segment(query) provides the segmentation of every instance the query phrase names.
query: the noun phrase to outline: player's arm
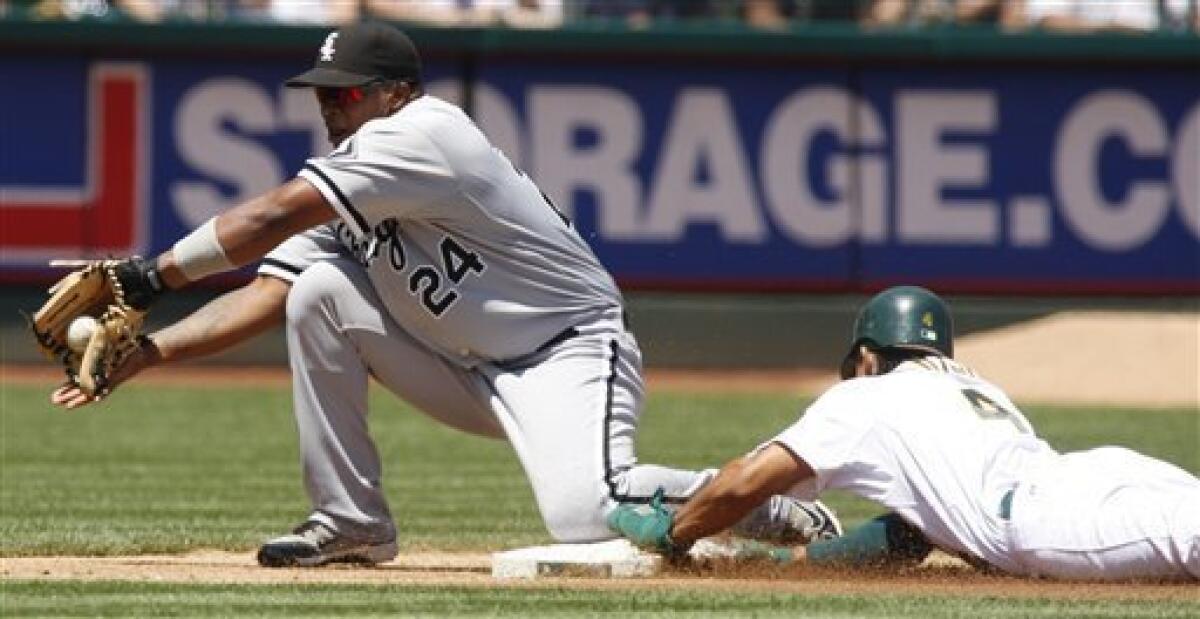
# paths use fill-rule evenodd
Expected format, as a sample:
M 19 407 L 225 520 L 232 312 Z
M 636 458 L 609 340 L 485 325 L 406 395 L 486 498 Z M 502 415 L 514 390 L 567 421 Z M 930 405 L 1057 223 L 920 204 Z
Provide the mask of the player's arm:
M 138 349 L 112 376 L 114 386 L 130 379 L 142 371 L 151 367 L 214 354 L 252 337 L 282 322 L 290 283 L 269 275 L 260 275 L 246 285 L 218 297 L 183 319 L 149 336 Z M 52 393 L 51 402 L 69 409 L 77 408 L 96 400 L 84 394 L 75 384 L 67 383 Z
M 277 245 L 294 234 L 333 219 L 338 216 L 317 189 L 305 180 L 296 178 L 271 191 L 221 214 L 182 239 L 170 250 L 160 255 L 156 261 L 158 275 L 167 288 L 176 289 L 198 279 L 244 265 L 260 258 Z
M 216 298 L 187 317 L 151 335 L 155 364 L 165 364 L 209 355 L 219 352 L 282 323 L 287 295 L 290 289 L 290 283 L 269 275 L 260 275 L 246 285 Z
M 715 478 L 676 512 L 670 536 L 675 544 L 686 547 L 697 540 L 729 528 L 772 495 L 784 493 L 796 484 L 812 476 L 813 472 L 808 464 L 778 443 L 772 443 L 754 454 L 733 460 L 724 466 Z
M 815 474 L 806 462 L 778 443 L 773 443 L 753 455 L 735 460 L 726 465 L 714 480 L 691 499 L 676 514 L 669 536 L 674 544 L 685 548 L 696 540 L 727 529 L 772 495 L 785 493 L 796 484 Z M 924 559 L 934 548 L 919 530 L 896 514 L 890 513 L 869 521 L 837 538 L 817 541 L 791 549 L 790 560 L 805 561 L 813 565 L 873 566 L 911 565 Z M 776 554 L 775 559 L 784 559 L 784 555 Z

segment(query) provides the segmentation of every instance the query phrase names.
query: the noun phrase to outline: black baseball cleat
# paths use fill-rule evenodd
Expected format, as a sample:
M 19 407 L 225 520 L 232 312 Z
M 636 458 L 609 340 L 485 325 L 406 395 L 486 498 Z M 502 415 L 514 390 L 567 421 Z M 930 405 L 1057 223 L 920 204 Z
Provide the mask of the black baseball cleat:
M 355 563 L 370 565 L 391 561 L 398 553 L 398 547 L 394 539 L 381 542 L 376 542 L 350 538 L 317 521 L 309 520 L 298 527 L 290 534 L 272 539 L 263 544 L 257 555 L 257 562 L 264 567 L 315 567 L 331 563 Z

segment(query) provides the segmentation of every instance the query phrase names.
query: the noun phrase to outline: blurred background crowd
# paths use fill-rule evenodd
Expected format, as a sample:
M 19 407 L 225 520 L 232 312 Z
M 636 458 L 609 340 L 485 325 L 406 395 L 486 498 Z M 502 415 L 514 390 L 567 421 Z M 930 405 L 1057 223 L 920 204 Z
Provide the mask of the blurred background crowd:
M 814 23 L 854 23 L 865 29 L 977 26 L 1013 31 L 1036 29 L 1072 33 L 1105 32 L 1200 31 L 1200 0 L 0 0 L 0 17 L 8 19 L 52 20 L 213 21 L 250 21 L 289 24 L 339 24 L 369 17 L 431 26 L 468 27 L 555 28 L 565 24 L 614 23 L 637 29 L 661 24 L 721 24 L 771 30 L 785 30 Z

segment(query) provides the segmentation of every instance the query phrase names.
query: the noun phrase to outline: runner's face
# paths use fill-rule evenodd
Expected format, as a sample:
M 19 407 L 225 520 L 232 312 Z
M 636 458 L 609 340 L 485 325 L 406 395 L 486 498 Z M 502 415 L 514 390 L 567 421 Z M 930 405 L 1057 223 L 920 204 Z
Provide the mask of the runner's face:
M 881 366 L 880 360 L 877 354 L 865 346 L 860 344 L 857 355 L 854 355 L 854 368 L 852 377 L 874 376 L 879 374 Z

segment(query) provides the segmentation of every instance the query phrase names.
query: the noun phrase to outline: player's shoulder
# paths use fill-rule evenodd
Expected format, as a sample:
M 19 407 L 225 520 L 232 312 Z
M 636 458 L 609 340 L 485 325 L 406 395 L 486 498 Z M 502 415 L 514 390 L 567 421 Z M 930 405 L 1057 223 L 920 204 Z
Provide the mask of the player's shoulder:
M 865 400 L 876 397 L 879 391 L 877 377 L 863 377 L 844 380 L 832 386 L 820 395 L 808 408 L 807 414 L 820 414 L 826 411 L 834 411 L 842 409 L 860 410 L 864 407 L 855 405 Z
M 928 357 L 918 361 L 905 362 L 883 377 L 888 386 L 886 397 L 907 398 L 922 396 L 929 397 L 936 393 L 957 394 L 965 390 L 987 393 L 991 397 L 1011 404 L 1009 398 L 1000 387 L 961 363 L 952 359 L 941 357 Z
M 799 441 L 796 437 L 807 437 L 802 440 L 816 440 L 820 437 L 842 436 L 847 433 L 856 434 L 867 431 L 876 424 L 877 418 L 883 408 L 878 400 L 878 392 L 872 388 L 875 378 L 865 377 L 844 380 L 832 386 L 806 407 L 794 424 L 781 434 L 782 442 Z
M 373 119 L 363 124 L 352 139 L 361 144 L 360 150 L 386 152 L 394 151 L 415 152 L 434 150 L 444 153 L 455 150 L 462 142 L 474 142 L 479 138 L 477 128 L 459 107 L 429 95 L 423 95 L 392 115 Z
M 936 388 L 933 384 L 946 381 L 949 375 L 927 371 L 900 371 L 902 367 L 888 373 L 876 376 L 865 376 L 843 380 L 831 387 L 815 401 L 812 407 L 836 409 L 841 408 L 863 410 L 872 408 L 871 404 L 877 401 L 888 402 L 913 389 L 915 384 L 920 384 L 917 388 Z
M 431 95 L 424 95 L 411 101 L 398 111 L 392 114 L 370 120 L 364 124 L 360 131 L 373 132 L 393 132 L 399 129 L 414 130 L 427 132 L 448 127 L 457 127 L 469 125 L 469 117 L 457 106 Z

